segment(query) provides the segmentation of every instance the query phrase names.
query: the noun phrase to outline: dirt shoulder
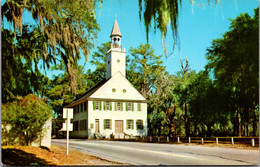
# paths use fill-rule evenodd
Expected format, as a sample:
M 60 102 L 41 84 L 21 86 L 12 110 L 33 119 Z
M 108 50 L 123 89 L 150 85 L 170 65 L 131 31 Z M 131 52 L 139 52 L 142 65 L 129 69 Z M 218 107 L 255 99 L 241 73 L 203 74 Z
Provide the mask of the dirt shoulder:
M 42 148 L 29 146 L 13 146 L 5 147 L 7 146 L 2 146 L 2 162 L 4 165 L 23 166 L 30 166 L 34 165 L 39 166 L 37 165 L 44 166 L 56 166 L 63 165 L 61 166 L 78 165 L 130 165 L 128 164 L 124 164 L 116 162 L 109 161 L 96 157 L 88 155 L 76 150 L 70 149 L 69 155 L 66 154 L 66 148 L 60 146 L 54 145 L 52 145 L 50 149 L 46 148 Z

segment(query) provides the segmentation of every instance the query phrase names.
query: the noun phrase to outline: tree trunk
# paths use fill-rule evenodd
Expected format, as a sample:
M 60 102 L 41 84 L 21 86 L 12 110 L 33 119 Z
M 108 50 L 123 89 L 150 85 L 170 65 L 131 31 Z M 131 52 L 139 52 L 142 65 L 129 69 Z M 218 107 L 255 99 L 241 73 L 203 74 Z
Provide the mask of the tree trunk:
M 238 109 L 237 117 L 238 125 L 237 123 L 238 129 L 237 127 L 238 133 L 238 137 L 241 137 L 241 117 L 240 112 Z
M 253 118 L 253 131 L 252 136 L 258 136 L 256 135 L 257 127 L 257 117 L 255 112 L 254 111 Z
M 185 102 L 184 106 L 185 104 L 184 108 L 185 106 L 185 113 L 184 117 L 185 121 L 185 131 L 186 137 L 189 137 L 190 136 L 189 129 L 189 125 L 188 114 L 187 107 L 187 103 Z
M 77 95 L 77 81 L 76 77 L 77 73 L 76 75 L 75 70 L 73 66 L 69 61 L 67 65 L 69 76 L 70 86 L 71 88 L 71 92 L 73 95 Z
M 207 137 L 211 137 L 212 135 L 212 127 L 211 129 L 212 125 L 213 124 L 208 124 L 207 127 L 207 134 L 206 132 L 207 136 Z

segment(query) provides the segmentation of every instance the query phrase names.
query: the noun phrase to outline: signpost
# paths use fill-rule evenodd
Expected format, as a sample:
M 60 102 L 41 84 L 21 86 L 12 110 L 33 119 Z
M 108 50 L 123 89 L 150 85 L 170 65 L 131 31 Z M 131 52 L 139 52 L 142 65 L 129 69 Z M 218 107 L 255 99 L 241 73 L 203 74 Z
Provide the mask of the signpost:
M 70 123 L 70 119 L 74 118 L 73 117 L 73 109 L 69 108 L 63 108 L 63 117 L 64 119 L 68 118 L 67 119 L 66 121 L 65 119 L 65 123 L 63 123 L 63 126 L 61 130 L 63 131 L 67 131 L 67 156 L 69 152 L 69 131 L 72 131 L 73 129 L 73 125 L 74 124 Z

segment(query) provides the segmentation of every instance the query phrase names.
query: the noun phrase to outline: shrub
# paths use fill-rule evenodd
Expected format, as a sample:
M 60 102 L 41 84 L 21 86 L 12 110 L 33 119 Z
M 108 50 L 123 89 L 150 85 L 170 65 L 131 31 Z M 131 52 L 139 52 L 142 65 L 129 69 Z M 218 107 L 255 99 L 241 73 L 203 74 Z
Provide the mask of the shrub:
M 2 120 L 2 145 L 13 145 L 17 144 L 22 145 L 31 145 L 33 141 L 42 137 L 44 131 L 43 126 L 48 119 L 52 116 L 52 111 L 50 107 L 44 101 L 44 100 L 34 95 L 30 94 L 20 100 L 13 101 L 2 105 L 2 114 L 1 112 Z

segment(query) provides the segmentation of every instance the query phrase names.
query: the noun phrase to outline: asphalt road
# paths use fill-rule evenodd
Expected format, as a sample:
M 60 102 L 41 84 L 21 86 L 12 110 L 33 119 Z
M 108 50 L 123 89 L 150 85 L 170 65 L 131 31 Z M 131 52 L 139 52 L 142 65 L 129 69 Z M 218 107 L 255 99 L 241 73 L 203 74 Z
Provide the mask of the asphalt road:
M 129 163 L 133 165 L 255 165 L 259 164 L 259 151 L 255 150 L 242 150 L 230 148 L 209 147 L 201 146 L 188 146 L 184 145 L 164 144 L 149 143 L 129 142 L 111 141 L 97 140 L 75 139 L 70 139 L 70 148 L 78 150 L 88 154 L 100 157 L 107 160 L 121 162 L 125 163 Z M 52 144 L 60 145 L 66 147 L 66 139 L 52 139 Z

